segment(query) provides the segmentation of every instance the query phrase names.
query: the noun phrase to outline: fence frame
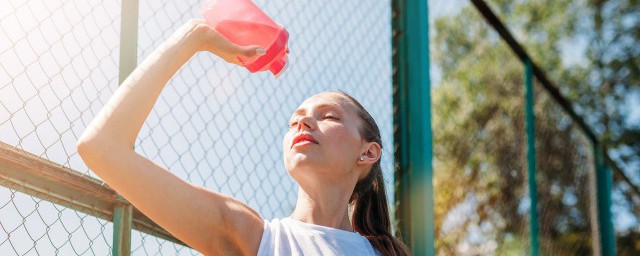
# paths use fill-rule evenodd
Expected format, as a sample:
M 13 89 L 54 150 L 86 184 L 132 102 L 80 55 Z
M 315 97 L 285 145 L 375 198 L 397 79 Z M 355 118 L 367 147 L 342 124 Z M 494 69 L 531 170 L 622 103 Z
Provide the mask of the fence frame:
M 122 0 L 121 13 L 120 55 L 119 64 L 119 85 L 121 85 L 129 75 L 133 72 L 137 65 L 138 28 L 139 4 L 138 0 Z M 114 225 L 112 254 L 119 256 L 131 255 L 131 223 L 133 218 L 132 213 L 132 205 L 127 203 L 122 205 L 118 205 L 114 210 L 113 221 Z
M 527 145 L 526 151 L 527 157 L 527 162 L 528 184 L 530 203 L 530 248 L 531 256 L 535 256 L 539 255 L 539 245 L 538 241 L 539 237 L 538 211 L 537 194 L 536 169 L 535 129 L 534 96 L 532 66 L 531 60 L 527 59 L 524 66 L 525 106 L 526 141 Z
M 115 208 L 129 203 L 106 184 L 101 181 L 48 160 L 5 143 L 0 142 L 0 177 L 3 186 L 53 203 L 109 221 L 113 221 Z M 184 244 L 136 209 L 132 208 L 132 227 L 136 230 L 180 244 Z
M 396 218 L 405 243 L 410 246 L 414 255 L 435 255 L 434 210 L 432 152 L 430 77 L 429 68 L 429 30 L 427 1 L 411 0 L 392 1 L 392 46 L 394 109 L 394 157 L 397 165 L 394 171 L 395 182 Z

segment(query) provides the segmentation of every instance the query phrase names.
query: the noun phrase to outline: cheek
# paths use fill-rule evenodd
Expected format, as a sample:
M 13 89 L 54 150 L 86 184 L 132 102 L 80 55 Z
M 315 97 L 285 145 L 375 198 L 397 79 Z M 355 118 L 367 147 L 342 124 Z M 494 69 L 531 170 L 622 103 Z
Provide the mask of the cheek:
M 358 154 L 359 136 L 352 131 L 345 129 L 342 129 L 332 132 L 330 136 L 329 135 L 332 146 L 332 153 L 340 155 L 343 157 L 350 157 L 351 155 Z
M 286 170 L 289 170 L 288 160 L 289 152 L 289 146 L 288 148 L 289 138 L 288 133 L 284 136 L 282 144 L 283 153 L 282 158 Z
M 289 134 L 289 132 L 286 133 L 284 137 L 282 143 L 282 145 L 283 153 L 287 154 L 286 153 L 288 152 L 291 141 Z
M 285 135 L 282 142 L 282 146 L 283 152 L 286 150 L 285 145 L 287 140 L 287 136 Z

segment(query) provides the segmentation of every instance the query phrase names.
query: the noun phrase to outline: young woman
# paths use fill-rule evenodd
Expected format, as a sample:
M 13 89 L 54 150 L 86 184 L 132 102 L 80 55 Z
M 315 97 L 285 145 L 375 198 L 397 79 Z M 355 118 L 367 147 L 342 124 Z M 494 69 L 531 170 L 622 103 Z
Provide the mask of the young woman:
M 408 255 L 406 245 L 391 235 L 385 191 L 380 164 L 382 144 L 378 128 L 373 118 L 355 99 L 342 92 L 326 92 L 308 98 L 292 115 L 289 129 L 283 140 L 284 163 L 287 170 L 299 185 L 296 208 L 290 216 L 282 219 L 263 220 L 257 212 L 234 198 L 186 182 L 162 167 L 136 153 L 133 148 L 136 137 L 166 83 L 197 51 L 209 51 L 230 63 L 242 65 L 235 56 L 255 57 L 264 54 L 265 50 L 256 46 L 240 46 L 230 43 L 202 20 L 191 20 L 180 28 L 134 70 L 85 130 L 78 142 L 77 149 L 85 164 L 115 190 L 162 227 L 193 248 L 206 255 Z M 349 216 L 349 206 L 353 206 L 353 215 Z

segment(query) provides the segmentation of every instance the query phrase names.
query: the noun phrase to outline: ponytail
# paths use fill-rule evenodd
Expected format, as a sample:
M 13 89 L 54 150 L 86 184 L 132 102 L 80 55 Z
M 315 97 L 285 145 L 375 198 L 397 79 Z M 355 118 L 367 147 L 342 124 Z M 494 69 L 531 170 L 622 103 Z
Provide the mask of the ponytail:
M 352 225 L 356 231 L 369 240 L 369 241 L 382 255 L 389 256 L 401 256 L 410 255 L 409 251 L 405 244 L 391 234 L 391 226 L 384 182 L 380 165 L 380 161 L 377 161 L 372 167 L 368 175 L 357 183 L 350 202 L 354 205 L 352 220 Z

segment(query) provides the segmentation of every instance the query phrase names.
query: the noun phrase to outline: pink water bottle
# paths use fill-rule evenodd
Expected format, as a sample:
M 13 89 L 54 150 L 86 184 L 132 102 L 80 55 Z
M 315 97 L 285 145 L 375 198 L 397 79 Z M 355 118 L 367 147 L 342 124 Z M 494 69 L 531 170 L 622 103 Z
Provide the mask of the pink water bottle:
M 267 70 L 271 71 L 277 78 L 285 71 L 288 65 L 287 55 L 289 52 L 287 44 L 288 40 L 288 33 L 284 27 L 276 23 L 271 19 L 259 8 L 250 0 L 206 0 L 201 8 L 201 12 L 209 25 L 233 43 L 240 45 L 258 45 L 266 49 L 266 54 L 252 58 L 251 59 L 238 56 L 238 58 L 251 73 Z

